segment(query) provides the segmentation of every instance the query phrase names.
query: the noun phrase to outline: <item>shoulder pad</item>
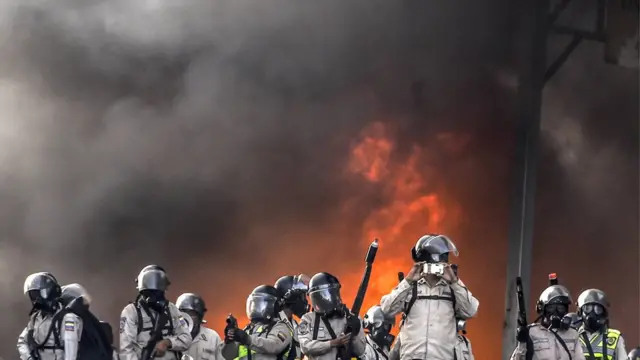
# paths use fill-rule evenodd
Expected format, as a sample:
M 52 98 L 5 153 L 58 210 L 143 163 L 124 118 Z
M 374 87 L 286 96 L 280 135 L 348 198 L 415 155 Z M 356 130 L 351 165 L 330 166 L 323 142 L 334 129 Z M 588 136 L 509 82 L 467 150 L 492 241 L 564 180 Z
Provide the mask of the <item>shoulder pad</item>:
M 620 336 L 621 334 L 622 333 L 618 330 L 614 329 L 608 329 L 608 332 L 606 333 Z

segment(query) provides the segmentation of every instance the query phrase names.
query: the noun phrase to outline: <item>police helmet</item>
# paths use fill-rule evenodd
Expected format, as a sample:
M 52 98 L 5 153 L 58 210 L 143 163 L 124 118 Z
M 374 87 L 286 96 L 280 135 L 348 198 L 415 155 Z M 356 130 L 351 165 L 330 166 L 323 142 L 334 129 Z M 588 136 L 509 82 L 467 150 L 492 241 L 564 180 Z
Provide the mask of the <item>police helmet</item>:
M 164 272 L 166 275 L 166 270 L 162 267 L 158 265 L 152 264 L 144 267 L 139 273 L 138 277 L 136 277 L 135 282 L 137 286 L 138 282 L 138 281 L 141 274 L 147 271 L 152 270 L 158 270 Z M 167 277 L 167 285 L 171 284 L 170 283 Z
M 577 306 L 583 314 L 587 314 L 593 312 L 597 315 L 601 315 L 606 314 L 607 310 L 610 305 L 606 295 L 603 291 L 596 289 L 589 289 L 582 292 L 579 296 L 577 302 Z
M 79 284 L 73 283 L 61 287 L 61 292 L 60 301 L 64 306 L 68 306 L 71 302 L 77 298 L 82 297 L 82 301 L 87 307 L 90 306 L 92 299 L 91 297 L 85 288 Z
M 364 328 L 371 332 L 375 329 L 379 329 L 381 328 L 388 332 L 390 331 L 395 324 L 395 317 L 387 315 L 388 314 L 384 313 L 379 305 L 375 305 L 368 310 L 365 315 L 363 320 Z
M 340 294 L 340 290 L 341 286 L 338 279 L 334 276 L 328 273 L 323 272 L 314 275 L 309 282 L 309 292 L 308 292 L 313 310 L 314 311 L 320 314 L 327 314 L 336 311 L 341 311 L 344 307 Z
M 51 303 L 58 300 L 61 294 L 61 288 L 56 278 L 50 272 L 40 272 L 29 275 L 25 280 L 23 288 L 24 294 L 29 297 L 32 303 Z
M 170 283 L 166 274 L 161 268 L 155 269 L 150 269 L 141 271 L 137 277 L 136 286 L 138 291 L 149 290 L 164 292 L 166 291 Z
M 184 293 L 178 297 L 176 301 L 176 305 L 180 311 L 186 312 L 187 311 L 194 311 L 202 320 L 207 310 L 206 305 L 202 297 L 196 294 L 192 293 Z M 203 323 L 207 323 L 204 320 Z
M 283 301 L 283 305 L 291 309 L 296 316 L 300 317 L 309 311 L 309 305 L 307 299 L 308 283 L 302 280 L 302 275 L 296 276 L 284 276 L 278 279 L 274 285 Z
M 282 310 L 282 305 L 278 290 L 274 287 L 269 285 L 260 285 L 253 290 L 247 299 L 246 306 L 246 316 L 253 321 L 267 321 L 278 317 L 279 312 Z
M 568 310 L 568 307 L 571 303 L 571 297 L 569 292 L 567 288 L 561 285 L 553 285 L 546 288 L 542 293 L 539 298 L 536 309 L 539 314 L 543 314 L 545 307 L 552 305 L 564 305 Z
M 636 348 L 630 351 L 628 355 L 629 360 L 640 360 L 640 347 L 636 347 Z
M 449 253 L 453 253 L 456 257 L 459 255 L 458 250 L 450 238 L 444 235 L 434 234 L 423 235 L 417 242 L 415 246 L 411 249 L 412 257 L 415 262 L 425 262 L 432 263 L 449 262 Z

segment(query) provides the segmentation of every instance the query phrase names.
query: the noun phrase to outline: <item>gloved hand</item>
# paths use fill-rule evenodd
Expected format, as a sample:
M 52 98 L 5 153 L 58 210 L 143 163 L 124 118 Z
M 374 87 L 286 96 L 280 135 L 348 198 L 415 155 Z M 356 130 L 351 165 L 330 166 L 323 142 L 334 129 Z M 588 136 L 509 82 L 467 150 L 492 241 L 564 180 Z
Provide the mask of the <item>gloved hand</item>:
M 529 328 L 525 326 L 519 326 L 517 330 L 516 337 L 517 341 L 521 343 L 525 343 L 528 341 L 529 337 Z
M 351 334 L 355 336 L 359 333 L 362 325 L 362 323 L 358 316 L 350 313 L 347 316 L 347 325 L 351 330 Z
M 243 345 L 250 345 L 250 338 L 249 334 L 244 331 L 245 330 L 235 329 L 234 331 L 233 340 Z

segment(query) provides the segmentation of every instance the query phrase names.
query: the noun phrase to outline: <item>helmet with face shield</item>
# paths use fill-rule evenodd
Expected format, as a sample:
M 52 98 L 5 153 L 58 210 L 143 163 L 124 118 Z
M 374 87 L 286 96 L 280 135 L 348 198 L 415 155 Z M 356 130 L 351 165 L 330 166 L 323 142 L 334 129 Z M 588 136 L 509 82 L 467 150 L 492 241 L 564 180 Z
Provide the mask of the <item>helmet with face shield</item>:
M 264 323 L 277 318 L 280 311 L 282 310 L 281 301 L 278 290 L 274 287 L 269 285 L 260 285 L 253 290 L 247 299 L 246 306 L 246 316 L 253 322 L 260 322 Z
M 139 293 L 139 298 L 156 311 L 161 311 L 168 303 L 165 296 L 165 293 L 170 283 L 166 274 L 165 271 L 160 268 L 153 268 L 149 269 L 143 269 L 139 274 L 136 281 L 136 286 Z
M 60 300 L 63 305 L 67 306 L 74 300 L 82 296 L 82 302 L 86 307 L 90 306 L 92 299 L 91 297 L 85 288 L 79 284 L 73 283 L 61 287 L 61 293 Z
M 296 316 L 301 317 L 311 309 L 307 300 L 308 285 L 308 281 L 304 281 L 303 275 L 298 275 L 296 276 L 284 276 L 278 279 L 275 284 L 275 288 L 278 290 L 283 302 L 283 306 L 290 309 Z
M 553 285 L 546 288 L 541 294 L 536 307 L 537 312 L 542 315 L 542 325 L 546 327 L 555 328 L 562 328 L 564 323 L 568 329 L 569 324 L 562 321 L 568 313 L 568 309 L 571 303 L 571 297 L 567 288 L 561 285 Z
M 51 273 L 45 272 L 40 272 L 29 275 L 25 280 L 23 288 L 24 293 L 30 300 L 35 309 L 45 311 L 51 311 L 56 309 L 61 293 L 61 288 L 55 277 Z
M 385 347 L 389 348 L 395 338 L 390 332 L 395 323 L 395 317 L 390 316 L 383 312 L 380 306 L 377 305 L 370 308 L 366 313 L 363 320 L 364 326 L 372 340 L 381 347 Z
M 341 285 L 336 277 L 328 273 L 323 272 L 314 275 L 309 282 L 309 292 L 308 292 L 312 307 L 314 312 L 321 314 L 329 314 L 342 312 L 344 309 L 344 305 L 341 298 L 340 291 Z
M 596 289 L 589 289 L 582 292 L 579 296 L 576 304 L 579 310 L 581 316 L 584 322 L 584 326 L 590 331 L 594 332 L 603 328 L 607 324 L 608 316 L 608 310 L 610 305 L 606 295 L 603 291 Z
M 457 256 L 459 255 L 458 251 L 454 243 L 446 235 L 431 234 L 422 236 L 417 242 L 415 246 L 411 249 L 412 258 L 416 263 L 420 262 L 435 263 L 449 262 L 449 254 L 451 253 Z

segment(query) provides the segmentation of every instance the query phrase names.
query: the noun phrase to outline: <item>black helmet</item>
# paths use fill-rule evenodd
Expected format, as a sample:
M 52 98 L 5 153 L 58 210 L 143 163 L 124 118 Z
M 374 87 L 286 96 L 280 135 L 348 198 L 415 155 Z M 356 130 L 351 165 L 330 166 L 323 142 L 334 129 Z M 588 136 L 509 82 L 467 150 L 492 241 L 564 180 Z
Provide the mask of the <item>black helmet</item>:
M 541 315 L 542 325 L 549 328 L 559 329 L 557 328 L 568 329 L 570 326 L 570 319 L 566 317 L 571 300 L 570 294 L 567 288 L 561 285 L 551 285 L 542 292 L 536 307 L 537 312 Z
M 636 348 L 630 351 L 628 355 L 629 359 L 630 360 L 640 360 L 640 347 L 636 347 Z
M 303 281 L 302 276 L 298 275 L 299 276 L 284 276 L 278 279 L 275 284 L 275 287 L 278 291 L 285 307 L 289 308 L 296 316 L 301 317 L 309 311 L 309 305 L 307 299 L 308 285 Z
M 202 320 L 207 310 L 206 305 L 203 299 L 199 295 L 192 293 L 184 293 L 177 298 L 176 305 L 180 311 L 192 311 L 196 313 Z
M 55 277 L 51 273 L 45 272 L 40 272 L 29 275 L 25 280 L 23 289 L 26 296 L 28 296 L 35 308 L 42 310 L 51 310 L 55 308 L 61 294 L 61 288 Z
M 170 284 L 167 276 L 164 270 L 158 267 L 156 268 L 146 269 L 150 266 L 142 270 L 139 274 L 136 281 L 137 290 L 140 292 L 144 290 L 153 290 L 158 291 L 165 292 Z
M 422 236 L 411 250 L 412 257 L 415 262 L 425 262 L 432 263 L 449 262 L 449 253 L 452 253 L 456 256 L 458 256 L 458 250 L 450 239 L 446 235 L 430 234 Z
M 88 307 L 90 306 L 92 299 L 91 297 L 85 288 L 79 284 L 73 283 L 61 287 L 61 293 L 60 300 L 63 306 L 68 306 L 71 302 L 77 298 L 82 297 L 82 302 Z
M 268 285 L 260 285 L 253 290 L 247 299 L 246 306 L 246 316 L 252 321 L 266 322 L 271 320 L 277 318 L 279 313 L 282 309 L 281 301 L 279 292 L 275 287 Z
M 344 307 L 340 294 L 340 290 L 341 286 L 338 279 L 334 276 L 328 273 L 323 272 L 315 275 L 310 280 L 308 293 L 310 298 L 313 310 L 314 311 L 320 314 L 329 314 L 338 311 L 342 311 Z
M 139 273 L 135 280 L 136 285 L 138 284 L 138 280 L 141 274 L 147 271 L 152 270 L 158 270 L 164 272 L 166 275 L 166 270 L 162 267 L 158 265 L 152 264 L 144 267 Z M 171 283 L 167 280 L 168 285 Z

